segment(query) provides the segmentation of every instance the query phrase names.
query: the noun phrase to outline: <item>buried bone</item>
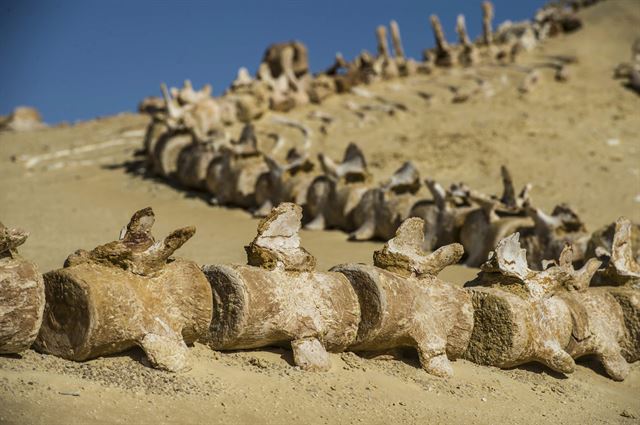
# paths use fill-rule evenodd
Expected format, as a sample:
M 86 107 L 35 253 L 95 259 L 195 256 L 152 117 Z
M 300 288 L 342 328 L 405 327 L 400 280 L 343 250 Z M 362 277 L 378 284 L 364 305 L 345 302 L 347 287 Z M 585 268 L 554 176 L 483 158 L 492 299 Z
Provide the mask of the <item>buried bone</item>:
M 17 251 L 17 247 L 23 244 L 29 235 L 26 231 L 6 227 L 0 222 L 0 354 L 18 353 L 27 349 L 32 345 L 36 338 L 42 322 L 45 300 L 43 279 L 35 264 L 21 257 Z
M 82 361 L 127 350 L 135 346 L 141 346 L 153 367 L 175 372 L 187 369 L 187 343 L 192 343 L 205 335 L 211 320 L 211 289 L 199 267 L 191 261 L 170 258 L 174 251 L 183 245 L 195 232 L 193 226 L 177 230 L 161 241 L 155 241 L 150 231 L 155 219 L 151 207 L 135 212 L 127 227 L 122 230 L 120 239 L 87 251 L 80 250 L 69 256 L 64 268 L 45 273 L 46 305 L 42 327 L 35 345 L 37 350 L 71 360 Z
M 462 289 L 440 280 L 436 276 L 444 268 L 459 261 L 464 250 L 460 244 L 447 245 L 430 254 L 425 254 L 422 249 L 424 236 L 424 222 L 419 218 L 410 218 L 402 223 L 393 239 L 389 240 L 382 250 L 374 252 L 374 266 L 358 264 L 348 264 L 336 266 L 332 270 L 342 273 L 348 277 L 358 296 L 362 316 L 356 340 L 348 349 L 355 351 L 380 351 L 409 346 L 417 349 L 422 367 L 430 374 L 445 377 L 451 376 L 453 371 L 449 361 L 461 356 L 465 352 L 473 326 L 473 311 L 469 294 Z
M 561 255 L 558 264 L 554 264 L 543 271 L 535 271 L 528 268 L 525 250 L 520 247 L 519 234 L 515 233 L 499 242 L 475 281 L 469 282 L 466 286 L 471 287 L 474 309 L 474 328 L 465 358 L 477 363 L 506 368 L 532 362 L 539 362 L 558 372 L 571 373 L 575 370 L 575 358 L 593 354 L 603 365 L 608 375 L 615 380 L 623 380 L 629 372 L 629 366 L 622 355 L 625 333 L 623 313 L 615 299 L 609 293 L 587 289 L 590 281 L 601 262 L 592 258 L 582 269 L 575 270 L 572 265 L 572 249 L 568 245 Z
M 202 267 L 213 290 L 214 314 L 210 329 L 211 333 L 210 346 L 217 350 L 249 349 L 270 346 L 292 346 L 295 365 L 307 370 L 326 370 L 330 368 L 330 360 L 326 351 L 342 351 L 354 340 L 360 316 L 359 304 L 349 281 L 340 273 L 315 271 L 315 258 L 300 246 L 299 232 L 301 224 L 302 211 L 299 206 L 289 203 L 282 203 L 260 222 L 256 238 L 246 248 L 248 265 L 214 265 Z

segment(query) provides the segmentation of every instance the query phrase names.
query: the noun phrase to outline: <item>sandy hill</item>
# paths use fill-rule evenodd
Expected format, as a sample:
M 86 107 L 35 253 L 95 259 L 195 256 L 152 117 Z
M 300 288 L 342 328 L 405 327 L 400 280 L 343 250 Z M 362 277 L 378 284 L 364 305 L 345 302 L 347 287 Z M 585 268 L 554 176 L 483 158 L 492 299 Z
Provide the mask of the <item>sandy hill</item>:
M 586 27 L 573 34 L 552 39 L 524 56 L 517 66 L 449 70 L 364 87 L 360 94 L 334 96 L 322 104 L 302 107 L 286 114 L 269 113 L 255 124 L 259 134 L 277 131 L 293 145 L 302 139 L 298 132 L 273 121 L 282 115 L 312 128 L 312 150 L 339 157 L 349 141 L 361 145 L 377 177 L 383 179 L 406 160 L 413 160 L 423 175 L 447 183 L 461 181 L 493 194 L 500 190 L 499 165 L 508 164 L 517 184 L 534 183 L 533 200 L 547 211 L 560 201 L 573 205 L 592 231 L 622 215 L 640 221 L 640 98 L 611 77 L 614 66 L 629 59 L 631 42 L 640 35 L 640 8 L 636 0 L 611 0 L 581 11 Z M 639 423 L 640 365 L 635 364 L 630 377 L 621 384 L 610 380 L 590 361 L 583 362 L 568 379 L 536 366 L 503 371 L 462 361 L 455 362 L 456 377 L 447 382 L 424 374 L 412 356 L 399 360 L 364 360 L 352 354 L 333 355 L 334 369 L 326 374 L 301 372 L 291 367 L 289 354 L 281 350 L 219 354 L 196 345 L 192 372 L 170 376 L 141 365 L 139 352 L 77 364 L 30 351 L 20 357 L 0 357 L 0 423 L 30 424 L 139 423 L 282 423 L 295 420 L 305 423 Z M 244 211 L 212 207 L 200 196 L 145 176 L 133 153 L 140 148 L 147 117 L 125 114 L 77 124 L 26 133 L 0 133 L 0 220 L 30 230 L 31 237 L 20 253 L 38 263 L 43 272 L 60 266 L 68 254 L 79 248 L 90 248 L 113 239 L 134 210 L 151 205 L 156 210 L 158 235 L 188 223 L 197 226 L 197 234 L 179 253 L 200 263 L 244 262 L 243 246 L 253 238 L 257 222 Z M 318 258 L 320 269 L 344 262 L 368 262 L 379 243 L 349 243 L 341 232 L 302 232 L 303 245 Z M 548 64 L 560 57 L 575 57 L 568 82 L 557 83 Z M 517 89 L 530 68 L 538 67 L 543 79 L 531 92 L 522 95 Z M 475 270 L 455 266 L 441 275 L 460 283 L 475 275 Z M 455 93 L 473 89 L 481 78 L 487 87 L 461 103 L 452 103 Z M 333 119 L 329 125 L 316 118 L 319 111 Z

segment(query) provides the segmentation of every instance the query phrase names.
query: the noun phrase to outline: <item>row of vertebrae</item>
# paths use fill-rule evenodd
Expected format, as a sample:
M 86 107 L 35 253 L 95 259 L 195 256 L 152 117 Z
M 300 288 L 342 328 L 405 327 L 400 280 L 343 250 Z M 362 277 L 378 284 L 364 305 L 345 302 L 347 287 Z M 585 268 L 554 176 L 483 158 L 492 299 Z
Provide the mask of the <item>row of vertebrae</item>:
M 63 268 L 44 274 L 46 305 L 42 327 L 42 296 L 31 296 L 34 287 L 42 293 L 42 279 L 22 274 L 11 274 L 2 281 L 3 287 L 19 289 L 0 299 L 0 339 L 2 352 L 20 352 L 32 343 L 39 327 L 36 350 L 79 361 L 123 351 L 137 344 L 143 348 L 153 366 L 175 372 L 188 368 L 188 343 L 199 340 L 218 350 L 251 349 L 277 345 L 293 348 L 295 364 L 307 370 L 327 370 L 332 366 L 327 351 L 385 352 L 406 347 L 416 348 L 425 371 L 442 377 L 454 373 L 450 361 L 461 357 L 483 364 L 507 368 L 536 360 L 563 374 L 573 372 L 576 358 L 595 354 L 613 379 L 623 380 L 629 372 L 628 363 L 640 359 L 640 267 L 631 249 L 632 224 L 622 217 L 615 224 L 612 244 L 577 270 L 572 266 L 572 245 L 567 245 L 557 261 L 546 262 L 544 271 L 530 270 L 517 233 L 502 239 L 483 266 L 479 276 L 462 288 L 436 278 L 440 270 L 459 261 L 465 249 L 459 244 L 449 244 L 431 253 L 424 252 L 424 222 L 419 218 L 408 218 L 381 250 L 374 252 L 373 265 L 343 264 L 323 273 L 315 269 L 315 258 L 300 245 L 301 207 L 283 202 L 259 223 L 257 237 L 246 247 L 248 265 L 215 265 L 199 267 L 194 262 L 169 258 L 194 232 L 193 228 L 180 229 L 158 242 L 149 233 L 155 217 L 149 208 L 136 212 L 118 241 L 70 255 Z M 18 232 L 5 230 L 2 248 L 13 249 Z M 4 274 L 14 266 L 2 262 L 0 269 Z M 11 313 L 17 307 L 22 308 L 19 318 Z M 19 345 L 10 338 L 22 334 Z M 23 285 L 25 277 L 38 284 Z
M 150 169 L 188 188 L 205 191 L 214 203 L 245 208 L 260 218 L 281 202 L 293 202 L 303 207 L 303 225 L 307 230 L 339 229 L 348 233 L 352 240 L 389 240 L 402 221 L 409 217 L 421 217 L 426 223 L 424 248 L 430 251 L 453 242 L 461 243 L 465 249 L 465 265 L 478 267 L 500 239 L 511 233 L 521 232 L 531 265 L 540 270 L 545 259 L 557 258 L 567 241 L 575 246 L 575 263 L 582 262 L 588 250 L 593 251 L 603 243 L 599 239 L 604 230 L 599 230 L 592 235 L 574 211 L 565 204 L 557 205 L 550 215 L 534 206 L 529 194 L 532 185 L 528 184 L 518 193 L 515 188 L 509 171 L 502 166 L 503 193 L 499 196 L 486 195 L 459 182 L 446 189 L 433 180 L 421 180 L 419 172 L 411 162 L 406 162 L 387 180 L 375 184 L 363 152 L 353 143 L 348 146 L 341 161 L 335 161 L 324 154 L 319 154 L 316 162 L 303 150 L 291 149 L 282 163 L 266 150 L 267 140 L 257 137 L 254 127 L 250 124 L 245 126 L 237 141 L 228 141 L 222 138 L 210 143 L 202 143 L 186 133 L 171 133 L 150 142 L 147 147 Z M 640 235 L 635 225 L 633 235 Z
M 430 19 L 436 42 L 436 48 L 424 50 L 424 62 L 418 62 L 405 56 L 398 23 L 392 20 L 389 26 L 394 54 L 392 56 L 388 43 L 387 27 L 383 26 L 376 27 L 377 56 L 364 51 L 349 63 L 339 52 L 333 64 L 323 72 L 312 75 L 309 69 L 306 48 L 299 40 L 271 45 L 266 51 L 254 78 L 245 67 L 239 69 L 237 77 L 222 96 L 213 98 L 210 84 L 196 92 L 187 79 L 182 89 L 162 87 L 163 98 L 149 97 L 140 102 L 139 111 L 151 114 L 154 120 L 174 130 L 189 130 L 201 141 L 208 140 L 225 126 L 237 122 L 247 123 L 258 119 L 268 111 L 287 111 L 297 106 L 320 102 L 336 93 L 344 93 L 361 84 L 369 84 L 379 80 L 410 76 L 419 73 L 430 73 L 434 67 L 459 65 L 472 66 L 481 63 L 498 63 L 513 62 L 521 51 L 532 49 L 539 41 L 562 32 L 573 31 L 582 25 L 572 9 L 561 6 L 548 7 L 538 12 L 533 22 L 503 23 L 494 34 L 492 29 L 493 7 L 490 2 L 483 2 L 483 36 L 476 42 L 472 42 L 467 34 L 464 17 L 458 16 L 456 28 L 460 41 L 459 45 L 452 45 L 447 42 L 439 19 L 434 14 Z

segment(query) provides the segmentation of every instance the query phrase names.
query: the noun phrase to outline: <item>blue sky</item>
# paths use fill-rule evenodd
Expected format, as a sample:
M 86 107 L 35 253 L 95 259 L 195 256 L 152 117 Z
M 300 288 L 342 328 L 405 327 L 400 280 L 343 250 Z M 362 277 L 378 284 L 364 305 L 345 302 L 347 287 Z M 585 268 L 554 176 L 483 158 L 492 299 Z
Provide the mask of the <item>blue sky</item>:
M 159 84 L 164 81 L 175 86 L 188 78 L 198 87 L 208 82 L 213 84 L 215 95 L 220 94 L 234 78 L 239 67 L 245 66 L 254 73 L 266 47 L 273 42 L 298 39 L 308 46 L 312 71 L 318 71 L 330 65 L 337 50 L 350 59 L 364 49 L 375 52 L 375 27 L 396 18 L 399 23 L 407 56 L 419 58 L 421 50 L 434 44 L 427 17 L 433 12 L 439 15 L 448 39 L 455 40 L 455 20 L 458 13 L 465 13 L 469 31 L 474 37 L 480 33 L 480 0 L 420 1 L 336 0 L 314 1 L 273 0 L 217 1 L 123 1 L 69 0 L 65 1 L 1 0 L 0 8 L 0 115 L 6 115 L 17 105 L 37 106 L 47 123 L 70 122 L 134 110 L 139 100 L 148 95 L 159 94 Z M 507 19 L 518 20 L 529 18 L 544 0 L 495 0 L 496 24 Z

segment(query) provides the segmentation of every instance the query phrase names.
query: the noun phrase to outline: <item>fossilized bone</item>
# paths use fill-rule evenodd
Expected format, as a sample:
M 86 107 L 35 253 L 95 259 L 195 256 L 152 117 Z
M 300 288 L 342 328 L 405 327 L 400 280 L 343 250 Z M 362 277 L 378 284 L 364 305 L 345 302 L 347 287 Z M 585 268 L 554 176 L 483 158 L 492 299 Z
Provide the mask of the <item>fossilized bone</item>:
M 210 85 L 205 85 L 203 89 L 199 91 L 194 91 L 189 80 L 186 80 L 182 89 L 171 88 L 171 95 L 164 83 L 160 86 L 166 106 L 167 115 L 163 118 L 169 128 L 175 130 L 189 130 L 199 140 L 205 140 L 210 132 L 218 129 L 221 123 L 221 113 L 219 104 L 211 95 L 212 89 Z
M 35 340 L 42 322 L 45 300 L 43 279 L 35 264 L 21 257 L 17 251 L 17 247 L 23 244 L 29 236 L 28 232 L 20 229 L 7 228 L 0 222 L 0 354 L 18 353 L 29 348 Z
M 489 1 L 484 1 L 482 4 L 483 20 L 482 18 L 483 38 L 483 43 L 487 46 L 493 45 L 493 37 L 492 22 L 494 14 L 494 9 L 492 3 Z
M 613 241 L 615 236 L 616 226 L 616 221 L 593 232 L 587 244 L 585 258 L 591 258 L 600 256 L 605 253 L 612 253 Z M 631 254 L 634 259 L 635 257 L 636 262 L 640 262 L 640 224 L 636 223 L 630 223 L 630 238 Z
M 620 305 L 623 313 L 627 332 L 627 337 L 623 346 L 623 354 L 627 361 L 632 362 L 640 360 L 640 264 L 634 255 L 632 235 L 633 225 L 628 219 L 621 217 L 615 223 L 615 231 L 610 252 L 602 248 L 598 249 L 598 258 L 603 262 L 603 266 L 596 274 L 593 280 L 594 285 L 603 285 L 602 289 L 613 295 Z
M 323 154 L 319 154 L 319 159 L 324 175 L 318 177 L 312 182 L 307 195 L 306 221 L 305 228 L 314 230 L 328 228 L 337 228 L 349 232 L 355 229 L 354 212 L 362 197 L 370 187 L 370 178 L 363 152 L 352 142 L 345 151 L 344 157 L 341 163 L 337 164 Z
M 295 149 L 291 149 L 287 155 L 287 162 L 284 166 L 279 164 L 274 159 L 267 156 L 265 160 L 269 168 L 268 172 L 261 175 L 257 183 L 256 190 L 256 203 L 259 207 L 252 213 L 258 217 L 263 217 L 269 214 L 273 207 L 283 202 L 291 202 L 304 207 L 306 204 L 307 193 L 311 184 L 318 174 L 316 165 L 310 161 L 306 154 L 301 154 Z
M 405 162 L 384 185 L 368 190 L 363 196 L 354 213 L 354 221 L 357 229 L 350 234 L 350 239 L 357 240 L 365 240 L 374 239 L 387 240 L 391 239 L 402 222 L 409 217 L 412 208 L 419 199 L 417 194 L 421 187 L 419 172 L 411 162 Z
M 468 196 L 471 201 L 480 207 L 466 215 L 464 222 L 460 230 L 460 240 L 468 256 L 465 261 L 466 266 L 479 267 L 486 259 L 488 255 L 502 238 L 519 230 L 533 225 L 533 221 L 527 216 L 523 205 L 529 201 L 530 184 L 525 186 L 517 197 L 508 168 L 502 166 L 501 170 L 503 185 L 503 193 L 501 198 L 492 197 L 473 190 L 468 190 Z
M 464 185 L 452 185 L 450 189 L 446 190 L 438 183 L 428 178 L 425 183 L 434 199 L 418 201 L 413 205 L 410 216 L 422 218 L 425 222 L 425 244 L 423 248 L 427 251 L 456 242 L 460 241 L 460 231 L 468 214 L 477 208 L 476 204 L 471 203 L 467 194 L 468 190 Z
M 435 52 L 435 59 L 434 61 L 436 65 L 448 67 L 455 64 L 455 58 L 453 54 L 452 49 L 447 42 L 440 21 L 436 15 L 431 15 L 430 21 L 436 43 Z
M 206 334 L 212 315 L 211 287 L 197 265 L 189 261 L 169 257 L 195 233 L 195 228 L 187 227 L 175 231 L 162 240 L 156 242 L 150 232 L 155 219 L 151 208 L 146 208 L 135 213 L 126 227 L 122 230 L 120 239 L 88 251 L 80 250 L 69 256 L 64 268 L 45 273 L 46 305 L 43 324 L 35 346 L 38 350 L 72 360 L 80 361 L 121 352 L 135 346 L 141 347 L 154 367 L 171 371 L 179 371 L 187 368 L 187 343 L 193 342 Z
M 187 130 L 168 130 L 161 134 L 155 143 L 151 143 L 152 151 L 150 156 L 151 168 L 154 174 L 169 178 L 173 178 L 178 169 L 178 160 L 182 151 L 195 143 L 193 134 Z
M 419 218 L 410 218 L 403 222 L 392 239 L 387 242 L 383 249 L 374 253 L 374 266 L 355 264 L 340 265 L 330 269 L 347 275 L 357 294 L 362 315 L 356 340 L 348 349 L 355 351 L 381 351 L 405 346 L 416 347 L 422 366 L 428 373 L 445 377 L 451 376 L 453 371 L 449 361 L 461 356 L 465 352 L 473 326 L 473 313 L 470 296 L 467 292 L 437 278 L 437 274 L 447 266 L 456 263 L 464 253 L 460 244 L 447 245 L 428 255 L 422 250 L 424 234 L 423 221 Z
M 549 216 L 541 210 L 528 205 L 525 208 L 526 214 L 533 219 L 534 225 L 530 232 L 524 233 L 522 243 L 527 251 L 527 258 L 530 265 L 537 270 L 542 270 L 544 260 L 558 258 L 567 243 L 573 245 L 573 261 L 578 262 L 583 261 L 590 236 L 586 229 L 585 225 L 574 211 L 566 204 L 557 205 Z
M 399 26 L 395 20 L 390 20 L 390 26 L 391 38 L 394 51 L 394 55 L 396 59 L 404 59 L 405 57 L 404 51 L 401 38 Z
M 257 237 L 246 248 L 248 265 L 215 265 L 203 267 L 214 294 L 214 316 L 211 322 L 211 347 L 218 350 L 247 349 L 278 345 L 291 346 L 295 365 L 307 370 L 327 370 L 331 366 L 327 351 L 343 351 L 355 338 L 360 318 L 360 309 L 355 293 L 345 276 L 339 273 L 315 271 L 315 258 L 300 246 L 299 232 L 302 211 L 299 206 L 289 203 L 282 203 L 259 223 Z
M 616 380 L 623 380 L 629 372 L 628 365 L 621 353 L 621 347 L 625 339 L 625 330 L 622 310 L 614 298 L 606 292 L 588 289 L 589 282 L 601 263 L 593 258 L 578 270 L 573 269 L 571 247 L 567 246 L 560 256 L 559 262 L 540 272 L 529 269 L 526 259 L 526 251 L 520 248 L 519 234 L 515 233 L 499 242 L 475 281 L 469 282 L 474 306 L 474 328 L 465 357 L 477 363 L 492 365 L 504 368 L 531 362 L 539 362 L 558 372 L 571 373 L 575 368 L 574 359 L 587 355 L 595 355 L 603 365 L 609 376 Z
M 379 56 L 386 58 L 390 58 L 387 36 L 387 31 L 385 25 L 381 25 L 376 28 L 377 50 Z
M 459 55 L 458 60 L 463 66 L 469 66 L 476 65 L 479 61 L 479 54 L 477 48 L 472 43 L 469 38 L 466 28 L 465 20 L 464 15 L 460 14 L 457 18 L 457 22 L 456 29 L 462 49 Z
M 320 103 L 333 94 L 335 94 L 337 90 L 335 79 L 325 74 L 319 74 L 314 77 L 310 82 L 307 90 L 308 92 L 309 100 L 314 103 Z
M 255 193 L 257 183 L 261 175 L 268 172 L 268 167 L 264 155 L 257 147 L 257 140 L 253 125 L 247 124 L 243 129 L 238 141 L 228 146 L 222 146 L 220 157 L 215 159 L 210 162 L 205 183 L 206 188 L 215 198 L 215 202 L 221 205 L 228 205 L 252 209 L 257 207 Z
M 204 189 L 209 166 L 211 162 L 217 154 L 217 149 L 215 144 L 211 142 L 201 142 L 195 141 L 180 151 L 177 161 L 176 178 L 180 183 L 186 187 L 194 189 Z

